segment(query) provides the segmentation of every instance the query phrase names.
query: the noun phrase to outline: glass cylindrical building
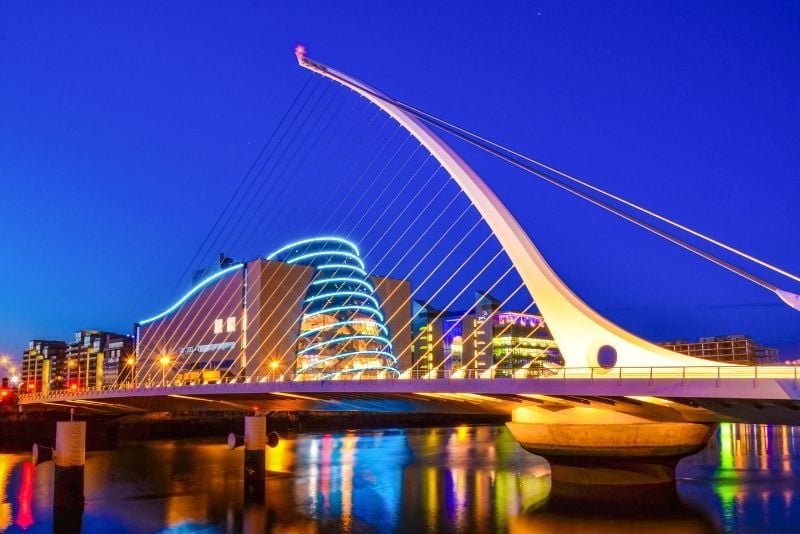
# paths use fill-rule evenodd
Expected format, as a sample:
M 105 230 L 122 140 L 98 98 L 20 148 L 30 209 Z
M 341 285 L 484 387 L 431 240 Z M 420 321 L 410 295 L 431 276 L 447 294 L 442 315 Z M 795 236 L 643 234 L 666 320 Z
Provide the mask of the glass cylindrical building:
M 296 242 L 281 248 L 266 259 L 313 267 L 315 271 L 303 302 L 303 311 L 297 343 L 296 375 L 322 379 L 388 376 L 399 375 L 390 335 L 375 288 L 368 276 L 357 246 L 351 242 L 337 237 L 321 237 Z

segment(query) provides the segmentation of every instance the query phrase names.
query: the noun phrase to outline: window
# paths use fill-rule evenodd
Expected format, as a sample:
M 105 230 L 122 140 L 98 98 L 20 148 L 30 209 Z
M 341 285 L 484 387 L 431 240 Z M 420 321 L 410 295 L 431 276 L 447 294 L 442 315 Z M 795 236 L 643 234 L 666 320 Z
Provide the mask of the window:
M 213 330 L 214 334 L 219 334 L 223 332 L 223 320 L 220 318 L 214 320 Z
M 228 317 L 227 320 L 226 331 L 229 332 L 234 332 L 236 329 L 236 318 L 234 317 Z

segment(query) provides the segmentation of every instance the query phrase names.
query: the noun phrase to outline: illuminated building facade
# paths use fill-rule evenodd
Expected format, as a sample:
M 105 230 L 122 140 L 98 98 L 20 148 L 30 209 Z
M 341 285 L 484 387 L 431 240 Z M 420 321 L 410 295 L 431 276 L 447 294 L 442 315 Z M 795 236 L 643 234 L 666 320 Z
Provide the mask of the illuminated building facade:
M 675 341 L 660 343 L 662 347 L 682 354 L 714 361 L 744 365 L 775 365 L 778 361 L 778 353 L 777 349 L 762 346 L 746 335 L 732 335 L 730 336 L 708 337 L 699 338 L 697 342 Z
M 412 359 L 416 369 L 420 371 L 431 371 L 444 360 L 443 353 L 442 318 L 442 311 L 432 307 L 427 303 L 415 300 L 412 304 L 412 327 L 413 343 L 411 348 L 412 354 Z
M 442 312 L 420 303 L 416 303 L 414 318 L 414 345 L 415 367 L 420 370 L 448 370 L 452 372 L 461 370 L 468 374 L 479 375 L 491 369 L 495 376 L 515 376 L 520 373 L 535 374 L 547 365 L 560 366 L 563 361 L 551 334 L 540 315 L 502 310 L 498 301 L 490 295 L 482 292 L 475 292 L 475 305 L 472 309 L 460 312 Z
M 74 342 L 67 344 L 65 357 L 54 370 L 53 389 L 79 388 L 99 388 L 107 384 L 104 378 L 104 371 L 108 366 L 105 361 L 111 343 L 118 344 L 120 340 L 127 339 L 125 343 L 130 351 L 133 344 L 130 336 L 109 332 L 94 330 L 80 330 L 75 332 Z M 109 354 L 115 354 L 115 350 Z
M 353 243 L 339 239 L 315 239 L 294 243 L 275 252 L 267 259 L 311 267 L 315 270 L 303 300 L 303 309 L 297 341 L 296 374 L 318 376 L 323 379 L 332 378 L 338 375 L 376 376 L 390 374 L 399 375 L 392 337 L 375 284 L 368 276 L 358 249 Z
M 43 392 L 73 388 L 96 388 L 112 384 L 118 375 L 118 362 L 122 355 L 132 355 L 134 346 L 132 337 L 127 335 L 95 330 L 80 330 L 75 332 L 74 340 L 70 343 L 52 340 L 31 340 L 27 349 L 23 353 L 21 378 L 25 384 L 23 388 L 30 392 L 36 391 Z
M 51 386 L 51 381 L 54 374 L 58 377 L 59 370 L 63 367 L 67 346 L 66 342 L 54 340 L 31 340 L 23 353 L 21 369 L 21 377 L 24 384 L 23 389 L 28 392 L 47 392 Z
M 135 363 L 135 346 L 133 337 L 129 335 L 107 334 L 104 346 L 104 355 L 102 363 L 103 368 L 102 381 L 105 386 L 127 383 L 132 381 Z
M 354 378 L 372 376 L 396 376 L 399 366 L 410 363 L 410 284 L 406 281 L 368 275 L 356 245 L 344 239 L 332 237 L 307 239 L 284 247 L 266 257 L 240 263 L 221 262 L 218 270 L 197 281 L 192 289 L 168 309 L 137 324 L 137 355 L 134 381 L 141 383 L 201 383 L 233 380 L 242 377 L 312 377 L 316 379 Z

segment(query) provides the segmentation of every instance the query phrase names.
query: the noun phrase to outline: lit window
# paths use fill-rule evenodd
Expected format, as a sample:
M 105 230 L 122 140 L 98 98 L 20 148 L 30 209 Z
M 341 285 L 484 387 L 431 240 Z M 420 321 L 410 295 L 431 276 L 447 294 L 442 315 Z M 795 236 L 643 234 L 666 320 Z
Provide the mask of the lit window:
M 229 317 L 227 318 L 226 331 L 229 332 L 234 332 L 236 329 L 236 318 L 234 317 Z
M 215 319 L 213 328 L 214 334 L 219 334 L 223 332 L 223 321 L 220 317 L 219 319 Z

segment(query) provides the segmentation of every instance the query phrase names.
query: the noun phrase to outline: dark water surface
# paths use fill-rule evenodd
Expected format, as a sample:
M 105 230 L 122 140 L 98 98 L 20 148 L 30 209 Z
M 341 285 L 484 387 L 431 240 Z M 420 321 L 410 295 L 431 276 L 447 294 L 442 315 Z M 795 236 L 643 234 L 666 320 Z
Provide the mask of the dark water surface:
M 677 502 L 662 507 L 634 506 L 594 511 L 588 501 L 585 509 L 563 511 L 546 502 L 550 484 L 547 462 L 522 450 L 504 427 L 489 426 L 303 434 L 284 440 L 267 454 L 269 474 L 263 501 L 244 498 L 241 449 L 230 452 L 221 439 L 149 442 L 114 451 L 90 452 L 86 460 L 86 504 L 82 519 L 83 533 L 151 532 L 174 533 L 273 532 L 282 533 L 347 532 L 610 532 L 756 532 L 761 533 L 800 532 L 800 431 L 792 427 L 724 424 L 708 449 L 680 463 Z M 27 456 L 0 454 L 0 532 L 53 532 L 52 463 L 33 467 Z

